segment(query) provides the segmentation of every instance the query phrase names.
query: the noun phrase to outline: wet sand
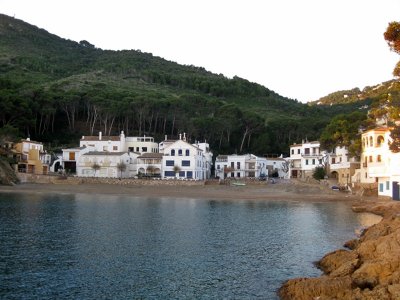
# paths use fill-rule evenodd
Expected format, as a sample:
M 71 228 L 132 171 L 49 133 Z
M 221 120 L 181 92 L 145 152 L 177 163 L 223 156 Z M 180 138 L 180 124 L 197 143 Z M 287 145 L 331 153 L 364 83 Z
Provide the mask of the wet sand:
M 111 195 L 128 195 L 136 197 L 158 197 L 181 198 L 222 200 L 256 200 L 299 201 L 326 202 L 325 201 L 350 201 L 360 200 L 360 197 L 346 193 L 330 190 L 326 185 L 286 182 L 284 183 L 257 185 L 236 186 L 216 185 L 200 185 L 196 186 L 174 185 L 123 185 L 101 184 L 39 184 L 31 183 L 12 186 L 0 186 L 0 192 L 46 193 L 55 193 L 70 194 L 77 193 Z

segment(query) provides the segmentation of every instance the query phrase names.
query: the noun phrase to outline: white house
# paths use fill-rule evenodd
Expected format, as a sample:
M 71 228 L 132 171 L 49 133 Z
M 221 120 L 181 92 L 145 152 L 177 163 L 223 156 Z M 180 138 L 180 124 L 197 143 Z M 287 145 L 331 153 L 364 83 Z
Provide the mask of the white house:
M 149 137 L 143 136 L 145 137 L 126 137 L 125 140 L 125 146 L 124 151 L 133 152 L 135 152 L 140 154 L 149 153 L 158 153 L 159 151 L 159 147 L 158 143 L 154 142 L 154 138 L 153 137 Z
M 101 131 L 98 136 L 83 136 L 80 140 L 80 147 L 92 147 L 93 151 L 102 152 L 102 151 L 109 152 L 122 152 L 126 151 L 125 140 L 125 136 L 123 130 L 119 136 L 103 136 Z
M 157 177 L 161 177 L 162 164 L 162 160 L 163 154 L 161 153 L 145 153 L 137 157 L 137 171 L 138 175 L 142 174 L 145 175 Z
M 252 154 L 238 155 L 234 154 L 232 155 L 220 155 L 216 158 L 215 165 L 215 177 L 222 178 L 258 178 L 262 175 L 268 175 L 267 163 L 267 159 L 263 157 L 259 157 Z
M 62 149 L 62 157 L 60 162 L 62 167 L 66 172 L 71 173 L 76 173 L 77 171 L 77 161 L 79 160 L 80 156 L 86 153 L 91 151 L 95 151 L 94 147 L 90 146 L 81 146 L 83 147 L 78 147 Z
M 266 160 L 266 164 L 268 172 L 268 176 L 271 177 L 276 176 L 280 178 L 287 179 L 289 179 L 289 162 L 283 158 L 281 157 L 267 157 Z
M 352 183 L 352 179 L 357 170 L 360 166 L 359 161 L 354 157 L 350 157 L 348 151 L 347 147 L 343 146 L 336 146 L 332 153 L 329 153 L 328 164 L 328 170 L 330 177 L 337 178 L 339 185 L 348 185 Z
M 209 150 L 209 145 L 206 143 L 199 143 L 191 144 L 187 142 L 184 134 L 184 140 L 180 134 L 180 139 L 175 141 L 166 140 L 160 143 L 160 153 L 162 150 L 162 172 L 161 176 L 163 179 L 174 178 L 187 179 L 204 180 L 209 178 L 211 167 L 212 154 Z
M 304 178 L 311 177 L 315 168 L 321 166 L 325 166 L 327 162 L 328 156 L 326 152 L 320 150 L 320 141 L 304 142 L 304 140 L 302 144 L 293 144 L 290 148 L 290 155 L 289 160 L 290 164 L 289 169 L 290 178 Z
M 362 135 L 362 144 L 361 167 L 356 180 L 362 183 L 378 183 L 378 195 L 391 197 L 396 200 L 399 200 L 399 187 L 398 183 L 400 182 L 400 153 L 394 153 L 389 149 L 390 133 L 390 129 L 386 127 L 381 127 L 366 131 Z
M 130 177 L 130 173 L 132 170 L 131 166 L 134 161 L 127 152 L 104 152 L 93 151 L 82 154 L 77 161 L 77 175 L 83 177 L 107 177 L 116 178 L 121 177 L 123 178 Z M 99 166 L 96 168 L 93 166 Z

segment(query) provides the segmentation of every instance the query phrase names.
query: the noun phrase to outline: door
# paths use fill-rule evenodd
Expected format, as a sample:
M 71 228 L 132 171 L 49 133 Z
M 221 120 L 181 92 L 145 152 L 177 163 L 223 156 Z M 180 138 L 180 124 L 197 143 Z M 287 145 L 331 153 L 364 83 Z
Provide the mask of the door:
M 393 183 L 392 181 L 392 196 L 393 200 L 395 200 L 399 201 L 400 200 L 399 189 L 399 182 L 394 181 Z

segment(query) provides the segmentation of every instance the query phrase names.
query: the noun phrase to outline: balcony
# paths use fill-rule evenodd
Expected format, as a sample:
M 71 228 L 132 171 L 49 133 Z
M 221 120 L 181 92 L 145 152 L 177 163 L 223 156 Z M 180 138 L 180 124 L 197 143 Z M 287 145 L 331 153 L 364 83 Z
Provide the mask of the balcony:
M 376 162 L 374 163 L 369 163 L 368 166 L 368 175 L 371 177 L 385 177 L 390 176 L 390 171 L 388 167 L 385 163 L 381 162 Z
M 309 153 L 305 154 L 302 154 L 302 157 L 322 157 L 322 154 L 318 153 Z

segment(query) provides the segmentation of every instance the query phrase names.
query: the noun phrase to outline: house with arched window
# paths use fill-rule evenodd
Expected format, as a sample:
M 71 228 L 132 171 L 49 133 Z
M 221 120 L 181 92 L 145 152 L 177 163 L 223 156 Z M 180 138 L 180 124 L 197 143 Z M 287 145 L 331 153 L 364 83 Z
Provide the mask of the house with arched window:
M 391 197 L 396 200 L 399 200 L 400 165 L 400 153 L 393 153 L 389 148 L 389 142 L 391 141 L 390 132 L 390 128 L 384 127 L 380 127 L 369 130 L 363 133 L 361 139 L 362 143 L 361 164 L 358 181 L 361 183 L 376 183 L 378 188 L 378 195 Z

